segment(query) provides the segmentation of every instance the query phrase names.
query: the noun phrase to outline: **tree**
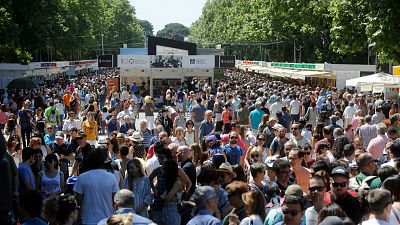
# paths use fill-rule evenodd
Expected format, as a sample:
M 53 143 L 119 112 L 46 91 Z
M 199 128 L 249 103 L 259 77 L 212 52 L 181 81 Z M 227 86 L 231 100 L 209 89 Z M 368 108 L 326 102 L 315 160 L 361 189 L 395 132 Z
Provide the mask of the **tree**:
M 145 20 L 139 20 L 139 25 L 141 26 L 147 36 L 148 35 L 153 36 L 154 30 L 153 26 L 149 21 Z
M 183 25 L 179 23 L 171 23 L 166 25 L 165 26 L 162 30 L 161 30 L 157 32 L 156 36 L 159 37 L 177 40 L 180 41 L 184 41 L 184 38 L 188 36 L 189 34 L 189 28 L 188 28 Z

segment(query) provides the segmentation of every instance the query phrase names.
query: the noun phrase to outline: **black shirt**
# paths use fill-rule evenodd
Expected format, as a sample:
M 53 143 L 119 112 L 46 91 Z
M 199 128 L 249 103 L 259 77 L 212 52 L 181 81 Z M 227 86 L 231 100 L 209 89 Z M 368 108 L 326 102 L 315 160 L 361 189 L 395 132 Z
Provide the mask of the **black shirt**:
M 181 166 L 184 171 L 191 181 L 192 185 L 190 189 L 189 190 L 189 195 L 188 197 L 192 196 L 195 190 L 196 184 L 196 169 L 191 159 L 189 157 L 188 159 L 183 162 L 182 162 Z
M 79 164 L 79 174 L 81 174 L 88 171 L 89 170 L 88 165 L 87 159 L 89 154 L 92 150 L 92 148 L 90 144 L 86 143 L 87 144 L 83 147 L 79 147 L 75 159 Z

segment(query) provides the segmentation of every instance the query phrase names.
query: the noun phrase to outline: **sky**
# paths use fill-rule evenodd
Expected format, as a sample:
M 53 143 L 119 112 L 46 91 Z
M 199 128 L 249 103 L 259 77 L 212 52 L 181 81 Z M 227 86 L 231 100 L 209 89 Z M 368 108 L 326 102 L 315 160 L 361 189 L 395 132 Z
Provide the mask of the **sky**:
M 136 16 L 138 19 L 147 20 L 153 25 L 154 29 L 154 34 L 156 34 L 159 30 L 163 29 L 166 24 L 171 23 L 180 23 L 188 27 L 194 22 L 201 16 L 202 9 L 206 1 L 207 0 L 130 0 L 130 2 L 135 8 L 136 12 Z

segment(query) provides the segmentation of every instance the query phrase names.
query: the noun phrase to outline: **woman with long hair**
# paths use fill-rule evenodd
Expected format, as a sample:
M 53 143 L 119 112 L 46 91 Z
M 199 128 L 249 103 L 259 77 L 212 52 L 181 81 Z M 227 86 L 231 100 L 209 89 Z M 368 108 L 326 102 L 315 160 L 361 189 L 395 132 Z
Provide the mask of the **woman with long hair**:
M 59 162 L 57 156 L 53 153 L 49 153 L 45 158 L 45 164 L 44 162 L 45 167 L 39 174 L 37 184 L 37 188 L 42 194 L 45 200 L 51 197 L 55 197 L 62 193 L 64 189 L 64 175 L 59 169 Z
M 148 214 L 147 207 L 151 204 L 153 200 L 149 178 L 149 177 L 145 176 L 143 165 L 140 159 L 136 158 L 132 158 L 127 164 L 127 175 L 124 180 L 123 188 L 131 190 L 134 193 L 135 211 L 138 215 L 148 218 Z
M 264 202 L 264 198 L 260 192 L 255 192 L 252 191 L 242 194 L 242 198 L 245 208 L 247 215 L 247 217 L 242 220 L 240 224 L 241 225 L 263 225 L 264 220 L 266 216 Z
M 185 140 L 186 142 L 189 146 L 195 143 L 198 143 L 198 137 L 197 132 L 194 128 L 194 122 L 191 120 L 187 120 L 189 121 L 186 121 Z
M 53 198 L 49 199 L 44 203 L 43 214 L 44 218 L 49 222 L 49 225 L 73 225 L 77 220 L 79 213 L 80 208 L 77 203 L 75 196 L 71 195 L 64 195 L 57 198 Z
M 175 136 L 171 138 L 173 144 L 174 143 L 175 143 L 179 145 L 180 146 L 188 145 L 187 144 L 185 138 L 185 130 L 181 127 L 177 127 L 175 130 Z
M 108 157 L 109 159 L 113 160 L 120 159 L 119 149 L 119 145 L 117 139 L 115 138 L 110 138 L 107 143 Z
M 12 156 L 17 167 L 18 167 L 19 163 L 22 162 L 21 148 L 21 144 L 19 141 L 17 136 L 10 136 L 7 141 L 7 149 L 8 153 Z
M 169 159 L 164 162 L 162 169 L 164 173 L 166 183 L 166 191 L 162 194 L 161 198 L 164 200 L 163 205 L 163 223 L 170 225 L 179 225 L 181 217 L 179 213 L 177 207 L 177 202 L 180 202 L 181 194 L 183 190 L 183 185 L 178 174 L 178 164 L 173 159 Z
M 267 114 L 263 114 L 265 115 L 262 115 L 261 123 L 259 124 L 258 129 L 258 134 L 264 133 L 265 128 L 269 127 L 268 126 L 269 115 Z
M 15 114 L 10 114 L 4 129 L 4 136 L 6 140 L 7 141 L 10 136 L 17 136 L 19 141 L 20 142 L 22 143 L 21 129 L 17 122 Z
M 313 128 L 314 127 L 317 125 L 318 117 L 318 111 L 316 107 L 316 102 L 312 101 L 314 102 L 311 102 L 310 106 L 305 113 L 305 118 L 307 122 L 308 123 L 312 124 Z
M 44 135 L 45 133 L 46 121 L 46 117 L 45 119 L 43 108 L 39 107 L 38 107 L 36 111 L 36 115 L 34 116 L 35 126 L 35 130 L 39 132 L 40 134 Z

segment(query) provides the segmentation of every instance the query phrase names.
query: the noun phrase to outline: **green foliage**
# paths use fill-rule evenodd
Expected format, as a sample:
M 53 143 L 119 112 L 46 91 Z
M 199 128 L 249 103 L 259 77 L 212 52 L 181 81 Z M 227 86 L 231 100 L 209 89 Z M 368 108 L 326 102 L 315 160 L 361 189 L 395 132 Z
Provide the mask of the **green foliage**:
M 189 40 L 203 47 L 214 47 L 218 44 L 222 44 L 228 54 L 232 54 L 240 58 L 274 61 L 294 61 L 294 46 L 296 50 L 296 62 L 365 63 L 368 55 L 368 45 L 372 46 L 371 55 L 377 52 L 381 62 L 387 62 L 400 63 L 400 28 L 399 24 L 400 12 L 400 0 L 384 0 L 380 1 L 372 0 L 289 0 L 208 0 L 203 9 L 201 17 L 191 25 Z
M 139 23 L 142 28 L 144 31 L 146 35 L 148 35 L 153 36 L 154 34 L 153 35 L 154 31 L 154 27 L 153 26 L 149 21 L 145 20 L 139 20 Z
M 28 62 L 32 60 L 36 61 L 73 60 L 93 58 L 102 53 L 102 38 L 103 40 L 105 53 L 117 53 L 124 43 L 131 47 L 142 47 L 144 42 L 143 30 L 140 26 L 135 14 L 134 6 L 130 5 L 129 0 L 21 0 L 5 1 L 0 4 L 0 62 Z
M 165 27 L 161 30 L 157 32 L 156 36 L 159 37 L 183 41 L 185 37 L 189 35 L 189 28 L 188 28 L 183 25 L 179 23 L 172 23 L 165 25 Z

